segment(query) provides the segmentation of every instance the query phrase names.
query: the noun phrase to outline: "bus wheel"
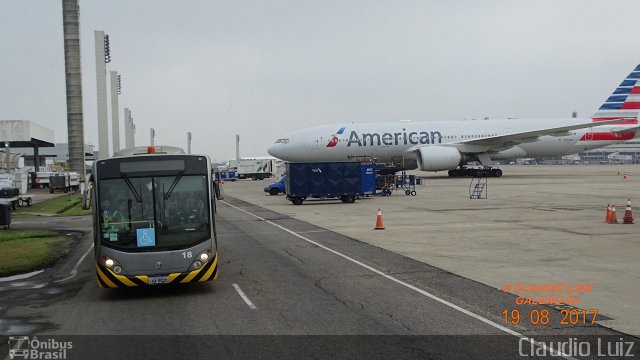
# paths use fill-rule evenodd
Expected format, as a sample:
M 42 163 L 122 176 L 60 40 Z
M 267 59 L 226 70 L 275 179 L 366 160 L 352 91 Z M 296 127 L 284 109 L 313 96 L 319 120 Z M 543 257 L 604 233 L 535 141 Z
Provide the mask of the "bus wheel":
M 295 198 L 291 200 L 294 205 L 302 205 L 302 204 L 304 200 L 299 198 Z

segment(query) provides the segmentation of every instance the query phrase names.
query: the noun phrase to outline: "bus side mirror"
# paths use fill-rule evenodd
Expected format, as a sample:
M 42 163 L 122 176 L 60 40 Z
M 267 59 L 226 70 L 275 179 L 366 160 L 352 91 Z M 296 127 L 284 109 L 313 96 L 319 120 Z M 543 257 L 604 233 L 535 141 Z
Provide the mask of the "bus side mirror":
M 224 195 L 223 191 L 222 186 L 218 180 L 215 180 L 213 183 L 214 187 L 215 195 L 218 200 L 224 200 Z
M 90 209 L 92 200 L 91 196 L 92 190 L 92 183 L 89 183 L 89 184 L 88 188 L 83 191 L 82 196 L 82 210 L 86 210 Z

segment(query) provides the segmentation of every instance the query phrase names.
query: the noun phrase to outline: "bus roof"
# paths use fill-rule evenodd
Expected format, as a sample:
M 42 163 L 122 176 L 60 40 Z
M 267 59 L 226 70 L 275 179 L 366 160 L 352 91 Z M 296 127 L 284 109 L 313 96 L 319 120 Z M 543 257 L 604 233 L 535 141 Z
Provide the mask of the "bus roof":
M 138 146 L 138 147 L 123 149 L 114 152 L 114 157 L 130 156 L 137 155 L 144 155 L 148 154 L 148 146 Z M 182 148 L 171 146 L 164 145 L 162 146 L 155 146 L 155 154 L 186 154 Z

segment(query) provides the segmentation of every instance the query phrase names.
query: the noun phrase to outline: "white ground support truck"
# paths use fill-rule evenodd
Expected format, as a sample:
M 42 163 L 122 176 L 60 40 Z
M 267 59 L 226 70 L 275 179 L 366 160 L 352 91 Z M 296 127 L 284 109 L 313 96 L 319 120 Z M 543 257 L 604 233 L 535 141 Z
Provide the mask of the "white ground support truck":
M 269 157 L 244 157 L 239 160 L 235 159 L 229 161 L 226 168 L 231 169 L 235 168 L 237 171 L 237 178 L 242 179 L 262 180 L 273 176 L 274 166 L 276 159 Z
M 33 195 L 27 194 L 28 182 L 28 177 L 26 173 L 0 173 L 0 204 L 9 204 L 14 210 L 18 207 L 27 206 L 31 206 L 33 199 Z

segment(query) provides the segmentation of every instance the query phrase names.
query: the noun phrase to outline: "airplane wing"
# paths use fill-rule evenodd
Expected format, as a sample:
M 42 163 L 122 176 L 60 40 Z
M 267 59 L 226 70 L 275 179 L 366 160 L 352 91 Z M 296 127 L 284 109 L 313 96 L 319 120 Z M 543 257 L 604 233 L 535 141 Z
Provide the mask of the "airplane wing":
M 536 141 L 541 136 L 554 136 L 558 137 L 570 135 L 570 131 L 581 129 L 616 124 L 630 119 L 621 117 L 616 119 L 595 122 L 591 122 L 567 126 L 534 130 L 477 139 L 472 139 L 446 145 L 457 147 L 462 153 L 474 154 L 490 152 L 497 152 L 505 150 L 517 145 Z M 618 132 L 622 132 L 631 130 L 640 127 L 640 126 L 634 127 L 624 127 L 617 128 Z

